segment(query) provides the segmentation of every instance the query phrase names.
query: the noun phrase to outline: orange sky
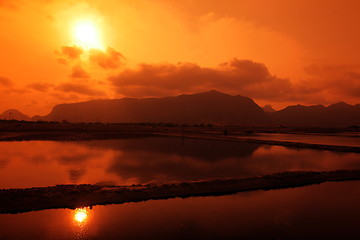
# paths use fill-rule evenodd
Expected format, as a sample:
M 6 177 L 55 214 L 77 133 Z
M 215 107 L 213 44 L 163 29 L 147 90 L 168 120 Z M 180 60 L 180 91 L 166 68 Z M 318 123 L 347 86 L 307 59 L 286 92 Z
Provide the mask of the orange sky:
M 327 104 L 339 101 L 354 103 L 360 102 L 360 32 L 359 2 L 355 0 L 332 1 L 320 0 L 221 0 L 151 0 L 0 0 L 0 91 L 1 95 L 0 112 L 10 108 L 15 108 L 29 115 L 46 115 L 55 104 L 105 98 L 164 96 L 205 91 L 212 89 L 252 97 L 260 105 L 271 104 L 277 108 L 296 103 L 309 104 Z M 95 30 L 95 42 L 90 48 L 77 39 L 76 25 L 80 22 L 88 22 Z

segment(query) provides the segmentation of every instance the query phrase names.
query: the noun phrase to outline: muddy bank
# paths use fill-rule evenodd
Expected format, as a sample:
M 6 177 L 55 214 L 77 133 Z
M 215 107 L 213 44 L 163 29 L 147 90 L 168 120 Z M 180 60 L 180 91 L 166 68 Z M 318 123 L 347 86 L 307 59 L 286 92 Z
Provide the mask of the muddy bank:
M 302 186 L 320 183 L 330 181 L 339 181 L 360 180 L 360 170 L 341 170 L 337 171 L 322 172 L 306 171 L 286 172 L 254 177 L 244 178 L 218 179 L 204 181 L 190 182 L 186 182 L 174 184 L 150 185 L 114 186 L 84 185 L 61 185 L 50 187 L 19 189 L 6 189 L 0 190 L 0 213 L 17 213 L 47 209 L 64 208 L 74 208 L 79 207 L 120 203 L 144 201 L 154 199 L 165 199 L 177 197 L 204 196 L 229 194 L 244 191 L 277 189 Z

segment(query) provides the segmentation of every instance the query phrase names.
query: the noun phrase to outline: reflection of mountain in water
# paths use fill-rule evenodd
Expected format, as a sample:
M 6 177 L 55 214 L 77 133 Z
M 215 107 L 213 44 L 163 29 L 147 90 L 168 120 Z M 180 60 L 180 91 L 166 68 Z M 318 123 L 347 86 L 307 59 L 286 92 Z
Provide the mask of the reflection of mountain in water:
M 189 139 L 185 139 L 183 146 L 181 138 L 161 137 L 151 137 L 147 138 L 129 138 L 113 140 L 105 140 L 74 142 L 33 141 L 25 142 L 0 142 L 0 187 L 5 188 L 44 186 L 75 183 L 80 184 L 93 183 L 127 185 L 151 182 L 161 182 L 186 181 L 228 177 L 244 177 L 268 174 L 279 172 L 300 170 L 307 171 L 330 171 L 340 169 L 360 169 L 359 154 L 353 153 L 339 153 L 307 149 L 298 150 L 277 146 L 262 146 L 244 143 Z
M 116 174 L 125 179 L 136 179 L 141 183 L 153 181 L 192 180 L 212 178 L 240 176 L 249 176 L 247 168 L 250 163 L 251 156 L 261 145 L 231 142 L 189 139 L 182 140 L 178 138 L 164 138 L 156 137 L 154 138 L 143 138 L 108 141 L 99 141 L 85 142 L 86 145 L 93 148 L 98 148 L 111 149 L 117 151 L 113 164 L 109 166 L 108 171 Z
M 185 139 L 169 137 L 150 137 L 148 138 L 137 138 L 122 140 L 97 141 L 83 142 L 88 146 L 96 148 L 103 148 L 115 150 L 120 150 L 126 152 L 136 152 L 141 153 L 146 152 L 150 152 L 154 154 L 176 155 L 178 156 L 192 158 L 198 160 L 215 162 L 213 161 L 219 161 L 230 158 L 250 157 L 261 145 L 257 144 L 221 141 L 197 139 Z

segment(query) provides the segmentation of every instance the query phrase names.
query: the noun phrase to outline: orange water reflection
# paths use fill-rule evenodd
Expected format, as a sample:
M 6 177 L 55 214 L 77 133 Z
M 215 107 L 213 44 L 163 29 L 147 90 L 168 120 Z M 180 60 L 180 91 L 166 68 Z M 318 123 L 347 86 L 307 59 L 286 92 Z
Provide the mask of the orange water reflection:
M 38 187 L 62 184 L 113 184 L 126 185 L 148 183 L 157 183 L 199 180 L 212 178 L 243 177 L 266 174 L 277 172 L 300 170 L 328 171 L 342 169 L 360 169 L 360 154 L 352 153 L 342 153 L 305 149 L 294 149 L 278 146 L 269 146 L 254 144 L 188 139 L 182 144 L 181 139 L 173 138 L 153 137 L 151 138 L 133 138 L 113 140 L 74 142 L 37 141 L 21 142 L 0 142 L 0 188 L 11 188 Z
M 120 239 L 142 239 L 155 240 L 170 239 L 174 240 L 187 239 L 288 239 L 296 240 L 311 239 L 343 239 L 358 240 L 360 232 L 359 224 L 360 181 L 351 181 L 349 182 L 335 182 L 297 188 L 279 190 L 246 192 L 233 195 L 213 197 L 195 197 L 183 199 L 179 198 L 164 200 L 153 200 L 144 202 L 115 205 L 95 206 L 90 210 L 86 208 L 87 218 L 79 225 L 75 220 L 75 213 L 84 211 L 61 209 L 40 211 L 14 215 L 8 214 L 0 215 L 0 239 L 15 240 L 35 239 L 50 240 L 101 239 L 105 240 Z

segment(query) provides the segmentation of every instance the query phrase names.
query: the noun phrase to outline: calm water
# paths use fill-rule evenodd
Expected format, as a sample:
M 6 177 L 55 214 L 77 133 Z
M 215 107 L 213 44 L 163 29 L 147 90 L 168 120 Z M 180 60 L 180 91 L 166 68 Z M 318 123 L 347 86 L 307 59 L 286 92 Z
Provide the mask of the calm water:
M 358 239 L 360 220 L 360 180 L 351 182 L 329 183 L 299 188 L 269 191 L 257 191 L 225 196 L 161 200 L 105 206 L 72 210 L 68 209 L 49 210 L 12 215 L 0 214 L 0 240 L 43 239 L 105 239 L 272 239 Z M 0 188 L 12 188 L 42 186 L 73 183 L 126 184 L 156 182 L 154 183 L 227 177 L 249 176 L 293 170 L 319 170 L 360 169 L 360 154 L 335 152 L 241 143 L 191 139 L 183 141 L 176 138 L 152 137 L 97 141 L 71 142 L 37 141 L 21 142 L 0 142 Z
M 104 239 L 157 239 L 268 239 L 350 239 L 359 239 L 360 231 L 360 210 L 359 206 L 360 198 L 360 182 L 327 183 L 299 188 L 268 191 L 257 191 L 217 197 L 200 197 L 196 198 L 161 200 L 105 206 L 97 206 L 92 209 L 76 210 L 49 210 L 13 215 L 0 215 L 0 239 L 17 240 L 40 239 Z
M 360 154 L 352 153 L 343 153 L 306 149 L 300 149 L 244 143 L 189 139 L 184 142 L 176 138 L 153 137 L 145 138 L 75 142 L 31 141 L 27 142 L 0 142 L 0 188 L 14 188 L 44 186 L 60 184 L 78 184 L 82 183 L 117 184 L 123 185 L 154 182 L 156 183 L 228 177 L 251 176 L 293 170 L 322 170 L 355 169 L 360 168 Z
M 263 140 L 274 140 L 279 141 L 298 142 L 314 144 L 334 145 L 343 146 L 360 147 L 360 137 L 358 133 L 337 135 L 328 136 L 324 135 L 306 134 L 283 134 L 261 133 L 255 133 L 257 134 L 247 136 L 239 137 L 242 138 L 251 138 Z

